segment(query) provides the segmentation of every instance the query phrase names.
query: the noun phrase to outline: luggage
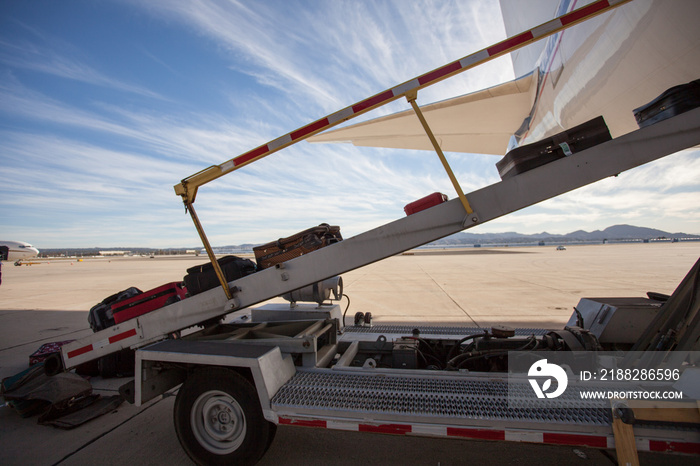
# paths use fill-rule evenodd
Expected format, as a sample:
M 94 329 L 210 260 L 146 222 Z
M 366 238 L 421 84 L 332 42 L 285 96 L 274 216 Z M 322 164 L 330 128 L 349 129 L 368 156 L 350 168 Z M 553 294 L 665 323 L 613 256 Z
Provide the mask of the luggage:
M 48 357 L 52 355 L 60 352 L 62 346 L 71 342 L 75 340 L 67 340 L 65 341 L 53 342 L 44 344 L 37 350 L 29 356 L 29 366 L 32 366 L 41 362 L 44 362 Z
M 337 242 L 342 241 L 339 226 L 331 226 L 325 223 L 315 227 L 308 229 L 286 238 L 282 238 L 278 240 L 253 248 L 257 264 L 259 269 L 267 268 L 292 259 Z
M 634 110 L 634 115 L 639 127 L 643 128 L 685 112 L 691 110 L 700 106 L 700 80 L 696 80 L 686 84 L 673 87 L 664 92 L 658 97 L 647 104 Z
M 115 325 L 112 309 L 112 304 L 114 304 L 142 293 L 138 288 L 132 287 L 129 288 L 106 298 L 101 302 L 91 308 L 88 317 L 88 321 L 93 331 L 96 332 Z
M 602 116 L 600 116 L 583 124 L 538 142 L 515 148 L 506 154 L 496 165 L 500 175 L 503 180 L 551 162 L 571 155 L 612 139 L 609 131 Z
M 408 216 L 421 211 L 442 203 L 446 202 L 448 199 L 447 195 L 437 192 L 429 195 L 406 205 L 404 208 L 405 213 Z
M 112 304 L 111 308 L 115 325 L 128 320 L 142 315 L 181 300 L 185 298 L 187 291 L 181 282 L 173 282 L 158 287 L 149 291 L 144 292 L 127 299 Z
M 39 363 L 13 376 L 3 379 L 0 385 L 0 394 L 8 404 L 16 410 L 23 417 L 29 417 L 43 412 L 50 407 L 60 410 L 68 409 L 74 402 L 92 394 L 92 387 L 89 381 L 78 375 L 71 372 L 64 372 L 51 376 L 46 375 L 43 363 Z
M 193 296 L 207 290 L 220 286 L 220 283 L 211 262 L 187 269 L 187 274 L 184 278 L 184 282 L 189 296 Z M 235 256 L 226 256 L 217 260 L 228 282 L 235 280 L 256 272 L 256 264 L 251 260 Z
M 99 375 L 104 378 L 125 377 L 133 376 L 135 369 L 135 351 L 131 349 L 127 348 L 104 356 L 98 359 L 97 364 Z

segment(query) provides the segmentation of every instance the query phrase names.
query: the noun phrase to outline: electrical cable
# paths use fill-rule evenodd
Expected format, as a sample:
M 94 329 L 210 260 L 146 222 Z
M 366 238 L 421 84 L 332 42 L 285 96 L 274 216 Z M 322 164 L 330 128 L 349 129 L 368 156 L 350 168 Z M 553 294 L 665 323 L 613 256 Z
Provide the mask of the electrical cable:
M 469 335 L 463 338 L 456 343 L 455 344 L 451 349 L 449 353 L 448 352 L 447 361 L 448 361 L 454 357 L 454 354 L 458 348 L 462 347 L 461 346 L 466 340 L 484 336 L 488 335 L 488 331 L 484 329 L 483 333 Z
M 504 355 L 508 354 L 509 351 L 521 351 L 526 350 L 533 341 L 537 344 L 537 340 L 534 336 L 529 337 L 527 342 L 522 346 L 515 349 L 509 350 L 496 349 L 480 351 L 476 354 L 470 353 L 463 353 L 452 359 L 447 362 L 447 369 L 458 370 L 467 362 L 473 360 L 489 356 Z
M 343 326 L 347 325 L 346 324 L 345 320 L 346 318 L 346 314 L 350 306 L 350 299 L 348 295 L 347 294 L 343 294 L 342 293 L 340 301 L 344 297 L 346 297 L 348 302 L 346 307 L 343 313 Z

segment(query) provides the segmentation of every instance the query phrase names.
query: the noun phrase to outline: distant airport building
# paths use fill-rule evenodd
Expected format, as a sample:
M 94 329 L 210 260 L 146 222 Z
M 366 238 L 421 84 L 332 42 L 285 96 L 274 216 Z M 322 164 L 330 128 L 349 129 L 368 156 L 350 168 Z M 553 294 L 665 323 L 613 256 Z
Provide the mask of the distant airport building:
M 99 251 L 99 255 L 104 256 L 118 256 L 131 255 L 131 251 Z

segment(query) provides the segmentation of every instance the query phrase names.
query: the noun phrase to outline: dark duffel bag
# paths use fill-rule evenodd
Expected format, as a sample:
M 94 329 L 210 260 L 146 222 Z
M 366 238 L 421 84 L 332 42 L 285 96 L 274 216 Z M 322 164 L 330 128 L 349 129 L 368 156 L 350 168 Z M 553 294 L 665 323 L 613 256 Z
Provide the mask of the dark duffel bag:
M 670 88 L 655 99 L 647 104 L 638 108 L 633 111 L 636 120 L 640 129 L 645 127 L 691 110 L 700 106 L 700 80 L 696 80 L 689 83 Z
M 113 326 L 115 323 L 112 309 L 112 305 L 121 301 L 125 300 L 142 293 L 142 291 L 135 287 L 131 287 L 127 289 L 114 294 L 106 298 L 101 302 L 91 308 L 89 312 L 88 319 L 90 326 L 94 332 Z
M 331 226 L 327 224 L 322 224 L 318 226 L 308 229 L 286 238 L 282 238 L 278 240 L 253 248 L 258 268 L 264 269 L 300 256 L 337 242 L 342 241 L 339 226 Z
M 551 162 L 571 155 L 612 139 L 608 128 L 602 116 L 600 116 L 583 124 L 540 141 L 513 149 L 504 156 L 496 165 L 502 180 L 516 175 L 533 169 Z
M 99 375 L 104 378 L 125 377 L 129 377 L 134 375 L 135 365 L 135 351 L 127 348 L 120 351 L 106 355 L 98 359 L 97 364 Z
M 193 296 L 204 291 L 214 288 L 221 285 L 213 267 L 211 262 L 210 262 L 187 269 L 187 275 L 183 278 L 188 295 Z M 227 282 L 232 281 L 253 273 L 257 270 L 256 265 L 252 260 L 243 258 L 236 256 L 226 256 L 217 260 L 223 272 Z

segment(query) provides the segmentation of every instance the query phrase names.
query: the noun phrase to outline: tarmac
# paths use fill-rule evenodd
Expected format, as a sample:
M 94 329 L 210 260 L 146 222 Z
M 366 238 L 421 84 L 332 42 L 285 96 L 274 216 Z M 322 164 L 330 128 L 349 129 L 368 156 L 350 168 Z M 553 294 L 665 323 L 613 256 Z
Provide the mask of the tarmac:
M 350 324 L 355 312 L 371 312 L 375 323 L 413 322 L 422 324 L 490 327 L 495 324 L 536 328 L 563 328 L 581 297 L 644 296 L 649 291 L 671 294 L 700 256 L 700 242 L 661 243 L 570 246 L 559 252 L 555 246 L 429 250 L 417 250 L 390 258 L 343 275 L 345 293 L 351 298 L 346 322 Z M 29 355 L 44 343 L 80 338 L 91 333 L 87 320 L 88 309 L 107 296 L 133 285 L 145 291 L 168 282 L 181 280 L 187 268 L 207 261 L 205 257 L 183 256 L 33 260 L 33 265 L 16 267 L 4 262 L 0 292 L 0 378 L 11 376 L 27 368 Z M 0 465 L 122 465 L 192 465 L 177 441 L 172 418 L 173 392 L 138 408 L 125 402 L 114 411 L 69 431 L 37 424 L 36 417 L 22 418 L 10 407 L 0 407 Z M 335 464 L 440 465 L 479 463 L 494 465 L 533 464 L 615 465 L 615 451 L 520 443 L 405 437 L 280 426 L 275 439 L 260 465 Z M 698 457 L 639 452 L 641 464 L 700 464 Z M 97 394 L 112 395 L 127 379 L 102 379 L 96 376 L 90 380 Z

